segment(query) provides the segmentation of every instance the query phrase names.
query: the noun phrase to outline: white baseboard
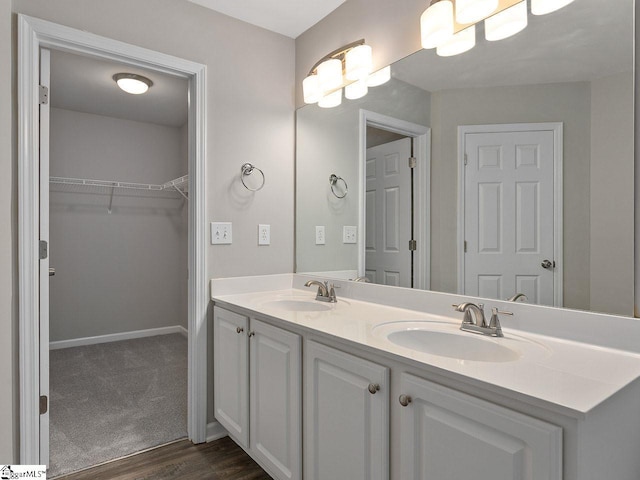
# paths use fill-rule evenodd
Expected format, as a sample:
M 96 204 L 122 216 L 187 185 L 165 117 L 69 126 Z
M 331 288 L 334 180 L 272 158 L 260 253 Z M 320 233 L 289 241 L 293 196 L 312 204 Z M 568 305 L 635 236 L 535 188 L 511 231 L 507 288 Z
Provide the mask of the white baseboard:
M 206 442 L 210 442 L 228 436 L 228 432 L 223 428 L 219 422 L 215 421 L 207 424 L 206 433 Z
M 58 341 L 49 342 L 49 349 L 53 350 L 81 346 L 112 342 L 140 338 L 161 335 L 179 333 L 187 337 L 188 335 L 188 330 L 182 326 L 171 326 L 142 330 L 88 337 Z

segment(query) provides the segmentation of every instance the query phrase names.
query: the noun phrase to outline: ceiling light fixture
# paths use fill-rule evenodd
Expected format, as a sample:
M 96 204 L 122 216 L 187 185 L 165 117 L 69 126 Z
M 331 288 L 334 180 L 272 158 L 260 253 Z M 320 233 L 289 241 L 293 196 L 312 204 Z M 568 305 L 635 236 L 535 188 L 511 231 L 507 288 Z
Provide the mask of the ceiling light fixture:
M 366 95 L 369 87 L 373 87 L 381 85 L 390 79 L 390 66 L 373 72 L 372 48 L 366 45 L 362 39 L 335 50 L 323 58 L 313 66 L 308 75 L 302 82 L 304 102 L 310 104 L 315 103 L 324 108 L 330 108 L 340 105 L 342 101 L 342 89 L 345 88 L 345 97 L 349 99 L 357 99 Z
M 527 0 L 431 0 L 429 6 L 422 14 L 420 19 L 422 47 L 426 49 L 436 48 L 437 54 L 441 56 L 450 56 L 460 54 L 469 50 L 475 45 L 475 24 L 485 20 L 485 36 L 487 40 L 492 41 L 502 40 L 516 34 L 526 28 L 528 23 Z M 557 10 L 573 2 L 575 0 L 531 0 L 531 13 L 535 15 L 543 15 Z
M 117 84 L 119 88 L 128 93 L 137 95 L 145 93 L 153 84 L 151 80 L 141 75 L 129 73 L 116 73 L 112 78 Z

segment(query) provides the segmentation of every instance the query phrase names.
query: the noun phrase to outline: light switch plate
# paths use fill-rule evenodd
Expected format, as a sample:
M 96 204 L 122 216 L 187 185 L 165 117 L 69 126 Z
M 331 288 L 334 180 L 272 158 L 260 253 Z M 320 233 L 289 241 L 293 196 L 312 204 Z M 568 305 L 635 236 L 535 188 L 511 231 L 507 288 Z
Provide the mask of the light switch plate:
M 263 224 L 259 224 L 258 227 L 258 245 L 270 245 L 270 225 Z
M 232 222 L 211 222 L 211 244 L 232 244 Z
M 343 226 L 343 243 L 346 244 L 353 244 L 357 243 L 357 226 Z
M 326 238 L 325 235 L 325 226 L 316 226 L 315 229 L 315 244 L 318 245 L 325 245 Z

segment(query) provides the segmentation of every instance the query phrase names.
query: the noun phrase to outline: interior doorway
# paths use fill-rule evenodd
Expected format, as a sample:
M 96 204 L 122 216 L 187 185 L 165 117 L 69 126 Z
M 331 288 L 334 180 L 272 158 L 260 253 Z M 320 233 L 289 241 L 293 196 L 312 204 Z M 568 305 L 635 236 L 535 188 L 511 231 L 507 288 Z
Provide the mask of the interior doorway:
M 204 190 L 206 113 L 205 106 L 205 67 L 199 64 L 19 14 L 18 73 L 19 137 L 19 239 L 21 247 L 19 262 L 20 284 L 20 440 L 21 464 L 47 464 L 49 449 L 49 379 L 46 373 L 49 360 L 49 241 L 41 236 L 49 221 L 48 210 L 42 202 L 43 192 L 49 185 L 49 145 L 46 138 L 40 136 L 41 104 L 47 104 L 46 90 L 40 87 L 42 74 L 46 74 L 40 64 L 42 50 L 53 49 L 120 63 L 184 79 L 188 84 L 188 126 L 187 140 L 189 183 L 188 222 L 188 267 L 187 308 L 188 312 L 187 435 L 196 444 L 206 439 L 206 339 L 207 284 L 205 278 Z
M 562 124 L 556 123 L 538 124 L 475 125 L 459 127 L 459 198 L 458 293 L 468 295 L 506 300 L 519 293 L 525 294 L 530 303 L 562 307 Z
M 429 289 L 430 282 L 430 128 L 367 110 L 360 110 L 359 210 L 359 231 L 365 234 L 358 237 L 358 276 L 365 277 L 375 283 L 424 289 Z

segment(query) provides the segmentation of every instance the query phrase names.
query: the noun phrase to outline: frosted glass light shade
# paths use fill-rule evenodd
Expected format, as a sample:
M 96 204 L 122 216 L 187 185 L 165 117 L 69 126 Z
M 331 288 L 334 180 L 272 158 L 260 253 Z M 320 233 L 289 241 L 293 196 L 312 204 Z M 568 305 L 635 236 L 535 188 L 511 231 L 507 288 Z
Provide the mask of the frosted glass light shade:
M 372 48 L 368 45 L 360 45 L 348 51 L 345 56 L 345 75 L 348 80 L 359 80 L 367 77 L 371 72 L 373 67 L 372 56 Z
M 153 84 L 151 80 L 141 75 L 128 73 L 116 73 L 112 78 L 117 83 L 118 87 L 127 93 L 137 95 L 146 93 Z
M 454 12 L 453 3 L 449 0 L 442 0 L 433 4 L 426 9 L 421 16 L 420 22 L 421 30 L 421 40 L 422 48 L 429 49 L 434 48 L 443 43 L 452 37 L 454 33 Z
M 531 13 L 535 15 L 544 15 L 560 9 L 569 4 L 575 0 L 532 0 L 531 5 Z
M 324 108 L 332 108 L 340 105 L 342 101 L 342 89 L 339 90 L 324 96 L 320 99 L 318 103 L 319 107 Z
M 475 46 L 475 25 L 467 28 L 454 35 L 445 43 L 437 47 L 437 54 L 444 57 L 457 55 L 465 52 L 471 49 Z
M 504 39 L 516 34 L 525 28 L 528 24 L 527 1 L 523 1 L 485 20 L 485 36 L 488 41 L 495 41 Z
M 456 21 L 461 24 L 467 24 L 476 23 L 484 19 L 497 9 L 500 0 L 456 0 L 455 5 L 455 13 Z
M 317 75 L 310 75 L 303 80 L 303 92 L 304 102 L 308 104 L 316 103 L 320 100 L 322 96 Z
M 342 64 L 341 60 L 335 59 L 330 59 L 320 64 L 317 68 L 317 72 L 319 87 L 322 94 L 324 96 L 336 89 L 342 87 Z
M 391 76 L 391 66 L 387 66 L 371 74 L 366 81 L 369 87 L 374 87 L 379 86 L 385 83 L 390 80 Z
M 352 100 L 364 97 L 368 92 L 367 78 L 359 80 L 345 87 L 345 97 Z

